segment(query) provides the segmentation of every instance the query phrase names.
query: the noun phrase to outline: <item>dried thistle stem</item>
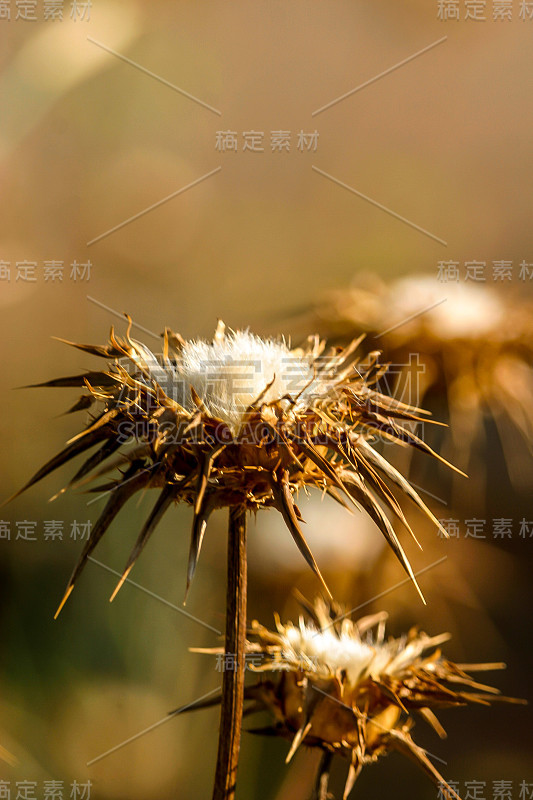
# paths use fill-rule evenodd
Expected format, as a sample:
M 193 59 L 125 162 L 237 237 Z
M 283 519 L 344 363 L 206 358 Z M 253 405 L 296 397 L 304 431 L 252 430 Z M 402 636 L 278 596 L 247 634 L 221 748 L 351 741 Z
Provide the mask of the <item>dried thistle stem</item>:
M 317 774 L 316 782 L 313 795 L 311 800 L 327 800 L 328 796 L 328 791 L 329 777 L 333 753 L 329 751 L 325 750 L 321 756 Z
M 234 800 L 236 788 L 236 779 L 240 747 L 244 694 L 246 621 L 247 605 L 247 562 L 246 555 L 247 521 L 245 507 L 230 507 L 228 531 L 227 586 L 225 649 L 228 663 L 224 668 L 218 751 L 213 800 Z

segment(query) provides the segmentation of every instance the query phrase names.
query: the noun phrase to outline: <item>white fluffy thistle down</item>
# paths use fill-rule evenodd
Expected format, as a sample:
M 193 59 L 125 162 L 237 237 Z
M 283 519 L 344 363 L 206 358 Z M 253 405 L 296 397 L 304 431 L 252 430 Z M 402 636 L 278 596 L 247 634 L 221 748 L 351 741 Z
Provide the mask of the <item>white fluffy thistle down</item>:
M 394 325 L 404 320 L 408 326 L 410 315 L 419 315 L 422 310 L 427 309 L 418 322 L 442 339 L 470 339 L 496 332 L 504 319 L 504 309 L 497 293 L 484 286 L 480 289 L 479 285 L 471 285 L 463 283 L 439 283 L 433 276 L 416 275 L 399 279 L 391 285 L 388 299 Z
M 226 422 L 234 433 L 238 431 L 247 409 L 260 397 L 263 403 L 298 397 L 297 406 L 302 407 L 312 397 L 326 395 L 330 388 L 330 384 L 317 379 L 313 366 L 314 354 L 296 353 L 288 347 L 284 340 L 263 339 L 247 331 L 233 331 L 212 342 L 198 340 L 184 341 L 178 362 L 158 358 L 142 344 L 136 343 L 150 372 L 150 377 L 158 382 L 168 394 L 190 412 L 195 408 L 191 395 L 191 386 L 204 404 L 208 413 Z
M 296 661 L 304 656 L 315 666 L 317 671 L 332 672 L 345 671 L 351 684 L 355 685 L 367 676 L 376 677 L 380 674 L 393 674 L 403 666 L 413 661 L 432 641 L 418 640 L 410 653 L 405 653 L 405 640 L 401 639 L 384 642 L 378 638 L 376 642 L 364 641 L 353 633 L 345 630 L 338 636 L 330 630 L 321 630 L 312 625 L 306 625 L 300 617 L 300 627 L 288 626 L 282 634 L 285 646 L 281 657 Z
M 434 648 L 449 639 L 449 634 L 445 633 L 432 638 L 422 632 L 409 640 L 405 636 L 385 639 L 385 625 L 388 615 L 384 612 L 360 620 L 356 623 L 347 618 L 335 625 L 323 614 L 320 619 L 320 627 L 300 617 L 298 626 L 291 623 L 282 624 L 277 617 L 276 660 L 280 668 L 301 670 L 312 675 L 331 677 L 343 674 L 346 682 L 352 689 L 367 679 L 379 681 L 382 677 L 399 678 L 429 649 Z M 315 612 L 322 613 L 322 608 L 316 605 Z

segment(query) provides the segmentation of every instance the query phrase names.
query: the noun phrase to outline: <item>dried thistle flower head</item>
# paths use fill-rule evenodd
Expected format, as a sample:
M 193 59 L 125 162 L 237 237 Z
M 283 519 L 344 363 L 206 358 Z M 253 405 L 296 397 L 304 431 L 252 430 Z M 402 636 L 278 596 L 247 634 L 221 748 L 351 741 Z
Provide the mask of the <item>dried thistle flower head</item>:
M 517 486 L 531 486 L 531 451 L 533 447 L 533 329 L 530 303 L 515 297 L 510 301 L 507 296 L 483 284 L 473 283 L 440 282 L 435 275 L 412 274 L 386 284 L 375 276 L 358 275 L 349 289 L 331 293 L 328 300 L 316 305 L 314 325 L 335 342 L 346 342 L 363 332 L 377 337 L 386 359 L 405 373 L 398 376 L 398 385 L 407 385 L 413 354 L 419 359 L 416 402 L 422 404 L 430 391 L 444 398 L 449 411 L 450 437 L 447 444 L 453 448 L 453 460 L 467 468 L 469 460 L 483 447 L 485 440 L 485 415 L 490 415 L 498 429 L 510 477 Z
M 300 618 L 298 624 L 284 623 L 276 616 L 276 630 L 272 631 L 253 621 L 246 645 L 249 669 L 262 674 L 261 681 L 245 689 L 246 714 L 268 710 L 274 719 L 274 725 L 251 732 L 280 736 L 291 741 L 287 764 L 301 744 L 324 751 L 317 780 L 318 800 L 326 800 L 331 757 L 338 754 L 350 763 L 343 796 L 346 800 L 362 768 L 392 751 L 398 751 L 413 759 L 435 783 L 448 791 L 450 797 L 460 800 L 430 760 L 430 754 L 412 740 L 411 731 L 417 714 L 443 738 L 446 734 L 435 714 L 435 709 L 476 704 L 489 705 L 493 701 L 523 702 L 501 696 L 497 689 L 476 682 L 467 672 L 504 668 L 502 663 L 460 665 L 447 660 L 442 654 L 439 646 L 450 638 L 447 633 L 432 637 L 414 628 L 401 638 L 385 637 L 386 613 L 378 613 L 352 622 L 339 606 L 335 608 L 318 598 L 312 606 L 304 602 L 309 619 Z M 197 652 L 223 654 L 223 649 L 192 649 Z M 203 706 L 214 704 L 212 699 Z
M 364 509 L 377 524 L 416 585 L 416 580 L 394 528 L 382 506 L 411 531 L 389 484 L 396 487 L 439 525 L 411 485 L 369 443 L 377 433 L 389 441 L 416 448 L 440 458 L 402 423 L 420 420 L 426 412 L 404 405 L 373 390 L 372 386 L 385 369 L 378 364 L 376 352 L 363 364 L 356 356 L 357 339 L 344 348 L 325 349 L 325 343 L 312 336 L 302 348 L 291 349 L 284 341 L 263 340 L 247 332 L 227 333 L 220 322 L 212 342 L 184 340 L 166 328 L 159 356 L 130 336 L 131 322 L 124 339 L 111 332 L 107 346 L 72 345 L 107 360 L 106 368 L 38 385 L 53 387 L 84 387 L 87 391 L 70 411 L 98 407 L 88 426 L 32 477 L 24 490 L 71 459 L 96 445 L 100 448 L 89 457 L 62 491 L 118 468 L 120 476 L 91 490 L 109 493 L 108 501 L 78 560 L 59 609 L 64 605 L 87 559 L 121 508 L 137 492 L 152 486 L 161 492 L 137 539 L 114 597 L 165 511 L 175 501 L 184 501 L 194 508 L 187 577 L 187 589 L 194 574 L 208 518 L 215 508 L 238 506 L 253 511 L 273 507 L 279 510 L 300 551 L 325 586 L 322 576 L 300 528 L 302 517 L 294 498 L 300 489 L 315 487 L 333 496 L 338 502 Z

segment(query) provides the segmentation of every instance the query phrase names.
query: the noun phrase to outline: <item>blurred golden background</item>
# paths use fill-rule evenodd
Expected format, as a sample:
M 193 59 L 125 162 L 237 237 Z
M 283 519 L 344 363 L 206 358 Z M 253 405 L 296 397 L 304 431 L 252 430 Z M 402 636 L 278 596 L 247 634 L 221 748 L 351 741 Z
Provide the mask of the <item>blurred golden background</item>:
M 1 166 L 0 296 L 3 360 L 1 376 L 2 496 L 9 497 L 80 428 L 80 417 L 57 416 L 78 398 L 72 390 L 15 388 L 90 368 L 96 360 L 53 340 L 53 335 L 80 342 L 102 342 L 125 310 L 147 331 L 133 330 L 150 347 L 166 324 L 187 337 L 210 336 L 218 319 L 263 334 L 302 335 L 302 320 L 332 289 L 344 290 L 361 271 L 390 280 L 419 271 L 437 280 L 439 261 L 457 262 L 464 283 L 466 261 L 486 262 L 486 283 L 505 300 L 508 316 L 531 297 L 532 279 L 520 277 L 520 263 L 533 264 L 532 206 L 533 22 L 512 2 L 512 18 L 494 21 L 488 0 L 485 21 L 464 20 L 468 2 L 459 2 L 460 20 L 438 18 L 439 7 L 454 5 L 429 1 L 180 3 L 95 0 L 84 16 L 65 1 L 63 19 L 44 19 L 45 0 L 35 2 L 35 20 L 14 17 L 24 5 L 13 0 L 0 8 Z M 222 681 L 213 660 L 187 651 L 187 647 L 217 645 L 216 633 L 181 613 L 191 512 L 182 507 L 167 515 L 130 578 L 171 605 L 127 584 L 111 606 L 107 601 L 116 577 L 92 562 L 58 620 L 51 619 L 82 543 L 71 536 L 72 523 L 94 522 L 103 503 L 79 492 L 46 504 L 73 472 L 65 469 L 1 510 L 0 746 L 0 775 L 16 798 L 16 782 L 36 781 L 35 797 L 43 798 L 45 781 L 63 781 L 66 798 L 74 781 L 92 784 L 91 797 L 112 800 L 209 797 L 219 728 L 217 709 L 170 720 L 93 764 L 87 763 L 215 688 Z M 491 426 L 478 465 L 487 491 L 472 493 L 466 480 L 453 488 L 445 469 L 417 465 L 417 480 L 437 496 L 431 507 L 438 518 L 485 519 L 485 541 L 459 536 L 446 543 L 413 514 L 425 551 L 411 554 L 416 570 L 448 556 L 420 579 L 429 604 L 423 608 L 411 586 L 388 590 L 404 579 L 401 568 L 383 552 L 380 533 L 359 518 L 301 499 L 309 542 L 339 600 L 364 612 L 388 610 L 394 635 L 418 622 L 431 635 L 448 629 L 455 635 L 446 652 L 457 661 L 506 661 L 509 669 L 490 678 L 504 693 L 528 697 L 531 669 L 531 538 L 518 536 L 521 519 L 533 526 L 530 473 L 518 486 L 509 479 L 501 443 Z M 512 800 L 533 796 L 530 710 L 503 706 L 441 715 L 450 739 L 441 743 L 419 724 L 418 740 L 448 763 L 438 766 L 464 797 L 493 798 L 495 782 L 510 781 Z M 270 627 L 274 609 L 295 620 L 299 608 L 289 592 L 295 584 L 310 598 L 319 588 L 276 518 L 264 515 L 250 533 L 249 614 Z M 244 735 L 238 797 L 259 800 L 307 800 L 317 754 L 302 751 L 286 769 L 284 742 Z M 225 515 L 214 515 L 186 612 L 215 629 L 224 627 Z M 354 797 L 436 797 L 436 791 L 416 769 L 391 756 L 359 778 Z M 119 571 L 152 500 L 146 497 L 123 512 L 94 555 L 102 564 Z M 432 44 L 427 51 L 317 115 L 312 113 Z M 264 132 L 263 152 L 243 151 L 243 131 Z M 218 131 L 236 131 L 238 150 L 223 152 L 216 147 Z M 271 152 L 271 131 L 290 131 L 290 151 Z M 493 537 L 490 525 L 495 518 L 512 519 L 513 536 Z M 319 133 L 316 151 L 297 149 L 298 131 Z M 494 261 L 512 262 L 511 280 L 492 281 Z M 63 540 L 45 539 L 45 522 L 63 522 Z M 314 167 L 404 218 L 404 222 L 329 179 Z M 123 226 L 124 222 L 211 173 L 208 177 Z M 35 541 L 16 538 L 32 522 Z M 83 277 L 71 264 L 92 264 Z M 471 781 L 486 782 L 474 796 Z

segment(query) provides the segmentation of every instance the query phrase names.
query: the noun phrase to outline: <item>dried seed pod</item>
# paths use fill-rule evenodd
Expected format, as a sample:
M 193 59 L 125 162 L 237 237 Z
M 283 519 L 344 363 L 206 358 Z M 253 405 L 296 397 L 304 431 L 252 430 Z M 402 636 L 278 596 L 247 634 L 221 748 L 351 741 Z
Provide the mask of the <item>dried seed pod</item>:
M 273 726 L 255 731 L 284 737 L 292 741 L 286 761 L 290 760 L 301 745 L 320 748 L 324 754 L 317 779 L 317 797 L 322 800 L 327 797 L 329 767 L 332 754 L 342 756 L 350 764 L 343 797 L 347 799 L 362 768 L 392 751 L 398 751 L 413 759 L 433 781 L 447 791 L 450 798 L 460 799 L 432 763 L 432 755 L 414 742 L 411 733 L 416 714 L 429 723 L 442 739 L 446 734 L 434 711 L 438 709 L 476 704 L 488 705 L 496 701 L 523 702 L 501 696 L 498 690 L 475 681 L 468 673 L 503 668 L 501 663 L 460 665 L 447 660 L 442 654 L 439 646 L 450 638 L 447 633 L 432 637 L 414 628 L 401 638 L 385 637 L 386 612 L 352 621 L 342 610 L 319 599 L 313 605 L 305 604 L 309 619 L 300 618 L 298 625 L 283 623 L 276 616 L 276 630 L 270 630 L 254 621 L 249 632 L 246 650 L 249 669 L 261 673 L 261 681 L 246 688 L 245 697 L 249 705 L 244 714 L 268 710 L 273 718 Z M 223 648 L 194 650 L 225 658 Z
M 251 511 L 274 507 L 280 512 L 298 548 L 328 591 L 301 529 L 302 516 L 295 500 L 299 490 L 315 487 L 345 505 L 365 510 L 378 526 L 416 586 L 415 576 L 389 516 L 412 533 L 392 488 L 415 503 L 439 527 L 436 519 L 406 479 L 371 445 L 376 436 L 437 456 L 407 425 L 428 417 L 425 411 L 397 402 L 371 388 L 384 370 L 375 353 L 364 362 L 357 358 L 358 339 L 343 348 L 329 348 L 314 335 L 301 348 L 290 348 L 284 340 L 263 340 L 247 332 L 229 332 L 219 323 L 213 341 L 185 341 L 167 328 L 163 336 L 162 354 L 157 355 L 130 336 L 131 322 L 124 339 L 111 332 L 107 346 L 72 345 L 109 361 L 105 369 L 50 381 L 39 386 L 86 388 L 86 392 L 70 411 L 99 406 L 87 427 L 33 476 L 21 492 L 76 456 L 98 446 L 62 491 L 118 469 L 121 476 L 91 489 L 110 495 L 72 574 L 58 613 L 67 599 L 88 558 L 124 504 L 139 490 L 159 488 L 159 496 L 137 539 L 113 598 L 165 512 L 176 501 L 184 501 L 194 508 L 186 588 L 193 578 L 209 516 L 216 508 L 239 506 Z

